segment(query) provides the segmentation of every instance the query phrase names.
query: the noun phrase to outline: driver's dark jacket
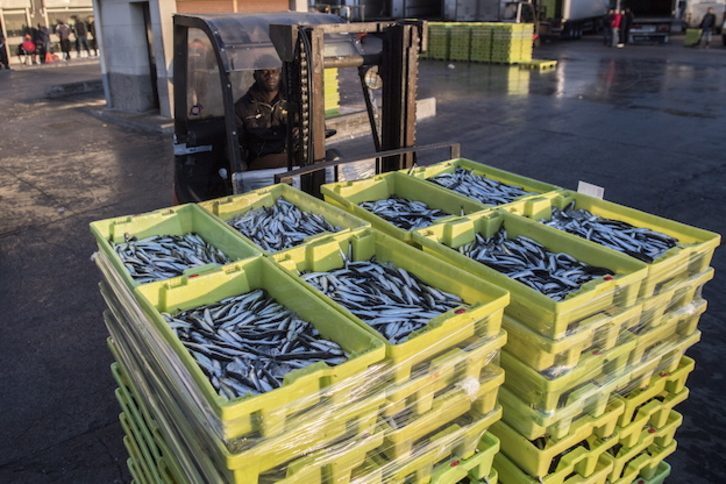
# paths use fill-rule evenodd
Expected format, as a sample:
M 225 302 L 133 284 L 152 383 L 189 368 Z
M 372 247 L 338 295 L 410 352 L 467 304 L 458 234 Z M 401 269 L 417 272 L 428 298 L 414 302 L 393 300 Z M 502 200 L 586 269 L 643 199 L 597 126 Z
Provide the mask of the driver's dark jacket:
M 253 84 L 246 94 L 235 103 L 236 122 L 239 129 L 238 134 L 243 156 L 250 170 L 284 167 L 287 163 L 286 146 L 287 126 L 287 102 L 278 94 L 271 103 L 266 101 L 257 84 Z

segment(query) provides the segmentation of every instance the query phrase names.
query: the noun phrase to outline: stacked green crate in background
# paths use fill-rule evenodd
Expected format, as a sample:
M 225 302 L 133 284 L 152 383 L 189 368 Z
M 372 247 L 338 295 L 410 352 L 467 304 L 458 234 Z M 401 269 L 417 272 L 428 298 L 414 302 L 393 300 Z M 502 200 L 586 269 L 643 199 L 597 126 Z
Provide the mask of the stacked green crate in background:
M 325 116 L 328 117 L 336 116 L 340 115 L 340 100 L 339 77 L 339 73 L 337 68 L 328 68 L 324 70 L 324 96 Z
M 450 24 L 447 23 L 431 22 L 428 25 L 428 48 L 427 57 L 431 59 L 440 60 L 447 60 L 449 57 L 450 33 L 451 34 Z
M 450 27 L 449 60 L 460 61 L 464 61 L 468 62 L 470 58 L 472 28 L 470 23 L 459 22 L 461 23 L 452 23 Z
M 491 23 L 472 23 L 471 26 L 471 37 L 470 60 L 474 62 L 491 62 L 492 56 L 493 34 L 497 24 Z
M 445 23 L 429 22 L 428 26 L 429 36 L 429 49 L 425 58 L 442 60 L 484 62 L 515 64 L 532 60 L 532 43 L 533 25 L 498 22 L 471 22 Z

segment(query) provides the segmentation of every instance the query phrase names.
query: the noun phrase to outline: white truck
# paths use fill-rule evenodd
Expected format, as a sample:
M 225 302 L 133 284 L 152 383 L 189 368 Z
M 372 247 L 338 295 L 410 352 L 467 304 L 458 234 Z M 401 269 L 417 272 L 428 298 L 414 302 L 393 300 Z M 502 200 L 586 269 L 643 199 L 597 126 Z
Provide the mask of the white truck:
M 715 0 L 652 0 L 648 1 L 638 0 L 632 0 L 624 5 L 633 11 L 635 17 L 630 32 L 630 40 L 634 42 L 655 42 L 664 43 L 668 42 L 672 33 L 679 33 L 688 28 L 698 28 L 709 7 L 714 8 L 718 26 L 722 23 L 724 11 L 724 4 Z

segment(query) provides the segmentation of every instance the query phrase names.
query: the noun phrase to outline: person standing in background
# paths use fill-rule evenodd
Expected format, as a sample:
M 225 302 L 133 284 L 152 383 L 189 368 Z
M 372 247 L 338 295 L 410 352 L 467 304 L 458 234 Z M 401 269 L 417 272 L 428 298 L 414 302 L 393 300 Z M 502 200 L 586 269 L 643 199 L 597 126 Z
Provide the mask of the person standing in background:
M 50 32 L 48 28 L 38 23 L 37 26 L 37 32 L 36 49 L 38 53 L 40 63 L 44 63 L 48 62 L 48 57 L 50 53 Z
M 705 47 L 706 49 L 710 48 L 710 44 L 712 39 L 712 31 L 714 30 L 716 23 L 716 19 L 713 8 L 709 7 L 699 27 L 702 31 L 701 40 L 705 42 Z
M 634 15 L 630 9 L 626 8 L 623 12 L 621 23 L 621 35 L 620 44 L 628 44 L 629 42 L 630 31 L 634 20 Z
M 619 36 L 620 28 L 622 17 L 621 13 L 619 11 L 615 10 L 613 14 L 611 22 L 612 36 L 612 42 L 611 47 L 622 47 L 622 44 L 619 44 Z
M 611 26 L 614 13 L 614 9 L 610 8 L 607 12 L 603 17 L 602 23 L 603 29 L 603 41 L 604 45 L 608 46 L 612 46 L 612 34 L 613 32 Z
M 5 69 L 10 70 L 9 62 L 6 43 L 4 35 L 2 31 L 2 25 L 0 25 L 0 66 L 4 67 Z
M 98 56 L 98 46 L 94 18 L 93 16 L 89 16 L 87 19 L 88 32 L 89 32 L 91 36 L 90 41 L 90 46 L 93 51 L 95 56 Z
M 60 46 L 63 53 L 63 59 L 69 61 L 71 58 L 70 54 L 71 46 L 70 39 L 71 31 L 69 27 L 62 21 L 58 19 L 58 24 L 55 29 L 55 33 L 57 34 L 60 40 Z
M 87 35 L 88 35 L 88 30 L 85 21 L 75 16 L 74 32 L 76 37 L 76 43 L 77 57 L 81 58 L 81 50 L 82 46 L 86 51 L 89 58 L 91 56 L 90 51 Z

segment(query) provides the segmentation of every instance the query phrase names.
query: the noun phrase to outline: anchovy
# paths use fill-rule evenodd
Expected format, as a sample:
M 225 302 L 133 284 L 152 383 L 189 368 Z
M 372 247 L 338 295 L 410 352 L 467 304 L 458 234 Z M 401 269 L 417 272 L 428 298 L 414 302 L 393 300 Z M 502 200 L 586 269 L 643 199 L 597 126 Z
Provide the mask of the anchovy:
M 430 226 L 436 219 L 453 215 L 442 210 L 429 207 L 426 203 L 420 201 L 410 200 L 391 195 L 388 199 L 360 202 L 359 206 L 364 209 L 405 230 L 411 230 Z
M 211 263 L 223 265 L 233 261 L 220 250 L 207 242 L 195 232 L 180 236 L 172 235 L 158 235 L 139 240 L 127 234 L 124 242 L 118 244 L 111 242 L 113 248 L 134 280 L 142 284 L 182 275 L 184 271 L 190 268 Z
M 378 262 L 374 256 L 371 260 L 359 261 L 350 261 L 344 257 L 344 266 L 327 272 L 308 272 L 301 275 L 303 279 L 341 305 L 381 334 L 394 344 L 406 341 L 411 333 L 425 327 L 430 320 L 452 309 L 466 305 L 459 296 L 442 291 L 425 283 L 416 276 L 389 262 Z
M 220 396 L 229 399 L 264 393 L 282 386 L 285 375 L 291 371 L 322 361 L 331 366 L 336 366 L 348 360 L 348 355 L 339 344 L 322 338 L 318 330 L 309 322 L 300 319 L 295 313 L 268 296 L 264 289 L 256 289 L 245 294 L 224 299 L 214 304 L 197 307 L 176 314 L 162 313 L 163 317 L 192 356 Z
M 540 292 L 557 301 L 565 299 L 569 293 L 579 289 L 585 282 L 614 273 L 606 268 L 592 266 L 579 261 L 567 253 L 553 253 L 537 242 L 524 236 L 518 236 L 510 239 L 503 225 L 496 233 L 487 239 L 478 233 L 473 241 L 458 248 L 459 252 L 500 272 Z
M 552 207 L 552 218 L 540 221 L 547 225 L 592 241 L 631 256 L 647 263 L 652 263 L 669 249 L 678 245 L 678 239 L 647 228 L 637 228 L 627 222 L 605 218 L 591 213 L 584 209 L 575 209 L 575 201 L 573 201 L 563 210 Z
M 278 198 L 272 206 L 250 210 L 234 217 L 227 221 L 229 225 L 267 251 L 274 252 L 293 247 L 303 243 L 305 239 L 311 236 L 326 232 L 334 233 L 339 231 L 343 228 L 332 225 L 320 214 L 315 214 L 303 211 L 294 204 L 282 198 Z
M 457 167 L 453 173 L 445 173 L 429 178 L 428 181 L 432 182 L 461 194 L 485 204 L 494 206 L 509 203 L 520 197 L 531 195 L 537 195 L 537 193 L 525 191 L 522 187 L 501 182 L 482 175 L 475 174 L 471 171 L 461 167 Z

